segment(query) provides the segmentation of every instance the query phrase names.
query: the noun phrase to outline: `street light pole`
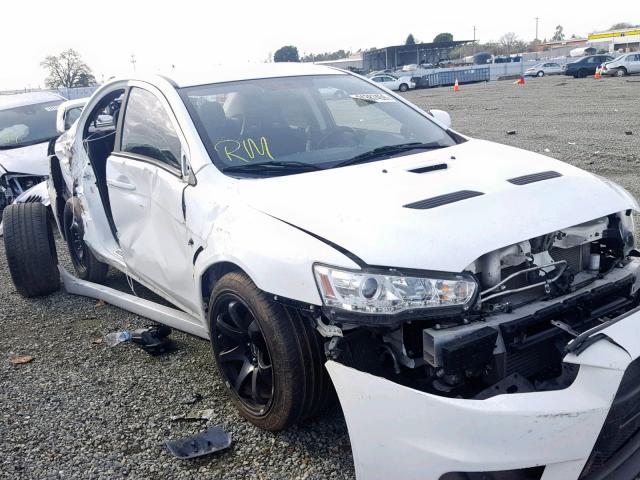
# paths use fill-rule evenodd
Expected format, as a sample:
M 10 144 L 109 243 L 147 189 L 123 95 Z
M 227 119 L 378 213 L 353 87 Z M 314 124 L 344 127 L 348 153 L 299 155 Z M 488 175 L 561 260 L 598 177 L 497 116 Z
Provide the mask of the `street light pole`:
M 538 31 L 539 21 L 539 17 L 535 17 L 536 23 L 536 29 L 535 40 L 538 40 Z
M 130 62 L 131 62 L 133 66 L 133 70 L 135 73 L 136 69 L 136 64 L 137 60 L 135 59 L 135 55 L 133 54 L 131 54 L 131 58 Z

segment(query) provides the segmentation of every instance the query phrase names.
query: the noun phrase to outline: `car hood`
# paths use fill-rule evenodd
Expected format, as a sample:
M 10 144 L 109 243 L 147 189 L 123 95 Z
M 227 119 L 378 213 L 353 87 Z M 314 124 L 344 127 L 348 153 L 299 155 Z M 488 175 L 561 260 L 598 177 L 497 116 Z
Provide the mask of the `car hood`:
M 47 154 L 48 146 L 48 142 L 7 150 L 0 150 L 0 166 L 4 168 L 7 172 L 21 173 L 44 176 L 49 174 L 49 164 Z
M 360 165 L 275 178 L 238 181 L 239 195 L 254 208 L 346 249 L 369 265 L 460 272 L 484 253 L 541 235 L 627 209 L 638 209 L 638 204 L 624 189 L 609 181 L 549 157 L 506 146 L 479 140 L 470 140 L 458 146 Z M 407 204 L 461 191 L 482 192 L 479 196 L 427 209 L 406 208 Z M 512 178 L 548 171 L 558 172 L 561 176 L 522 185 L 509 182 Z M 446 164 L 447 168 L 418 173 L 410 171 L 417 168 Z

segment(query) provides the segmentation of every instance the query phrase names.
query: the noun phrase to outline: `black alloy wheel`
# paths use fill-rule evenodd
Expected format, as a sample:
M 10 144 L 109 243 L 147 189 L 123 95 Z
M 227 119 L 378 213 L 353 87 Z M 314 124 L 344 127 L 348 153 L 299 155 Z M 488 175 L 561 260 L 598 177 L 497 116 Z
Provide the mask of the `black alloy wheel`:
M 214 306 L 212 328 L 212 340 L 221 372 L 227 386 L 247 409 L 255 416 L 264 416 L 269 410 L 273 399 L 274 387 L 273 371 L 269 350 L 256 317 L 247 304 L 239 297 L 232 293 L 226 293 L 217 298 Z

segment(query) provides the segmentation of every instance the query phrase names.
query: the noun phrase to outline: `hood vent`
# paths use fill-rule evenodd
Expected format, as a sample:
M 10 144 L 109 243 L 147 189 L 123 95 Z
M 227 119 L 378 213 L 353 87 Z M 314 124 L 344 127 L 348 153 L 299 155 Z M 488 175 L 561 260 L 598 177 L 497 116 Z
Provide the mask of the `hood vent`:
M 518 185 L 524 185 L 537 182 L 559 177 L 563 176 L 559 172 L 553 171 L 545 171 L 543 172 L 535 173 L 509 179 L 507 181 L 513 184 Z
M 444 163 L 440 163 L 442 164 L 438 164 L 430 165 L 409 170 L 409 172 L 421 174 L 421 173 L 425 173 L 433 171 L 448 169 L 448 165 Z
M 481 192 L 466 190 L 460 191 L 438 196 L 412 203 L 403 206 L 406 208 L 417 209 L 430 209 L 478 196 L 483 195 L 483 193 Z

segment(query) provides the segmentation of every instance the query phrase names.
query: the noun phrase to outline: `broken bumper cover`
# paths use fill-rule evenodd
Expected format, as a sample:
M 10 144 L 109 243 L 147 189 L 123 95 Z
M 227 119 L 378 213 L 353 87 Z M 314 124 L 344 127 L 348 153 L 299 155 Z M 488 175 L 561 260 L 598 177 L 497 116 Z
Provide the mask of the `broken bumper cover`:
M 578 354 L 568 353 L 563 361 L 581 366 L 573 384 L 564 390 L 493 396 L 485 400 L 446 398 L 418 391 L 331 361 L 326 364 L 339 396 L 348 426 L 358 480 L 382 479 L 433 480 L 456 478 L 453 472 L 509 472 L 541 466 L 541 476 L 527 477 L 548 480 L 578 479 L 587 472 L 585 465 L 592 464 L 597 440 L 605 434 L 611 408 L 626 371 L 632 361 L 640 357 L 640 311 L 634 311 L 599 332 L 605 335 Z M 640 405 L 634 401 L 635 412 L 625 412 L 624 422 L 636 421 L 640 413 Z M 609 464 L 600 467 L 616 469 Z M 598 474 L 591 468 L 589 475 Z

